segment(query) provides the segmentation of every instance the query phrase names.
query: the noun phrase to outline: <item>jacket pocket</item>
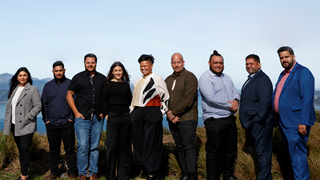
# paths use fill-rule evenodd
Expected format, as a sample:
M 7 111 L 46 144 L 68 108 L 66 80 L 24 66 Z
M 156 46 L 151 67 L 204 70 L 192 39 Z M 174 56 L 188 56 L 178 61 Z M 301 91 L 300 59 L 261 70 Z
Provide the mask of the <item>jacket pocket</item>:
M 300 111 L 301 110 L 301 106 L 292 106 L 292 110 L 295 111 Z

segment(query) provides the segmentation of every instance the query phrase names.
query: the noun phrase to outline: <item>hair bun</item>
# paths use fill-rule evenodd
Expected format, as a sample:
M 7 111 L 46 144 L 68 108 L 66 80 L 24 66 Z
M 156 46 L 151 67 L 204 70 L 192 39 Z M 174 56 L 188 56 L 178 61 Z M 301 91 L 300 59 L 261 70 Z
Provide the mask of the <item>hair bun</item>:
M 214 50 L 213 53 L 213 55 L 218 55 L 219 54 L 217 50 Z

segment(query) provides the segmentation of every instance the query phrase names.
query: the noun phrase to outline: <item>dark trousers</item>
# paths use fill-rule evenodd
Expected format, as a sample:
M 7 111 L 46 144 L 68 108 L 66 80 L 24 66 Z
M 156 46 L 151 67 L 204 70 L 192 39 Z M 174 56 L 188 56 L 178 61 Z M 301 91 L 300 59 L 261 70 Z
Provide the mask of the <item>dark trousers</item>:
M 255 150 L 257 157 L 260 169 L 259 168 L 259 173 L 257 179 L 258 180 L 270 180 L 272 179 L 271 168 L 272 151 L 273 135 L 273 121 L 270 121 L 268 124 L 264 125 L 260 124 L 256 122 L 253 123 L 250 128 L 247 129 L 250 133 L 253 139 L 255 147 Z
M 170 121 L 169 122 L 169 127 L 176 145 L 178 153 L 181 168 L 182 172 L 183 175 L 187 175 L 189 173 L 187 172 L 195 174 L 196 172 L 196 168 L 197 158 L 194 141 L 195 141 L 195 137 L 197 124 L 197 121 L 193 120 L 187 120 L 189 121 L 185 121 L 179 122 L 175 124 Z
M 32 139 L 34 133 L 27 134 L 22 136 L 15 136 L 14 132 L 15 128 L 14 124 L 11 124 L 11 130 L 13 133 L 14 139 L 16 144 L 19 151 L 19 157 L 21 169 L 21 173 L 23 176 L 27 176 L 30 162 L 30 153 L 29 151 Z
M 149 174 L 152 174 L 160 168 L 161 158 L 161 151 L 163 131 L 162 122 L 162 114 L 159 107 L 136 107 L 131 114 L 132 138 L 135 154 L 137 158 L 140 162 L 146 169 Z
M 68 169 L 67 171 L 69 176 L 70 175 L 75 174 L 76 170 L 75 161 L 76 161 L 75 148 L 75 140 L 74 123 L 69 121 L 67 123 L 63 125 L 55 126 L 50 124 L 46 124 L 47 135 L 49 143 L 50 154 L 51 166 L 51 174 L 56 176 L 60 175 L 58 166 L 60 162 L 60 152 L 61 140 L 63 141 L 64 149 L 66 153 L 65 155 L 65 159 L 67 163 Z
M 223 179 L 227 179 L 233 176 L 234 170 L 234 164 L 236 156 L 237 150 L 237 130 L 234 116 L 228 116 L 230 117 L 218 119 L 211 118 L 205 119 L 205 126 L 207 134 L 207 139 L 206 148 L 207 154 L 206 158 L 207 168 L 207 179 L 209 180 L 214 179 L 218 179 L 219 175 L 217 173 L 220 167 L 219 155 L 222 157 L 223 164 L 222 169 L 223 167 Z
M 130 179 L 131 157 L 131 126 L 130 113 L 109 112 L 107 123 L 107 131 L 106 146 L 107 150 L 106 153 L 107 157 L 106 180 L 115 180 L 116 178 L 115 173 L 116 159 L 118 156 L 118 166 L 117 170 L 119 179 Z

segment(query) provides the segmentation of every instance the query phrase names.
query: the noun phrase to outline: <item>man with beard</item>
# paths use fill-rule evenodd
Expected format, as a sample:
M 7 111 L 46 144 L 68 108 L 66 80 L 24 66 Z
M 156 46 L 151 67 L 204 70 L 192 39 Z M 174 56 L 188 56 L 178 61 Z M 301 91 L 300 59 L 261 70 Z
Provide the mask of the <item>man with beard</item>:
M 106 77 L 102 74 L 96 71 L 97 58 L 94 54 L 88 53 L 84 58 L 85 71 L 80 72 L 73 77 L 68 88 L 68 92 L 66 97 L 69 104 L 75 115 L 75 130 L 77 138 L 78 143 L 77 150 L 77 163 L 79 176 L 79 180 L 85 180 L 87 172 L 87 167 L 88 165 L 89 175 L 91 180 L 97 180 L 98 167 L 97 166 L 99 155 L 99 151 L 98 147 L 99 145 L 101 132 L 103 127 L 104 119 L 101 110 L 102 89 L 106 81 Z M 76 100 L 75 102 L 72 96 L 76 93 Z
M 307 150 L 306 146 L 311 128 L 316 120 L 314 107 L 313 103 L 314 99 L 314 78 L 309 69 L 301 65 L 295 61 L 295 57 L 292 47 L 284 46 L 279 48 L 277 52 L 282 66 L 285 70 L 281 72 L 276 85 L 276 88 L 273 94 L 273 103 L 276 119 L 279 123 L 282 138 L 291 158 L 291 162 L 295 179 L 310 179 L 307 157 Z
M 177 147 L 178 155 L 179 160 L 182 174 L 181 180 L 192 180 L 196 179 L 196 171 L 197 157 L 194 143 L 198 119 L 198 96 L 197 92 L 198 82 L 196 77 L 193 73 L 189 71 L 184 68 L 185 61 L 180 53 L 174 53 L 171 58 L 171 65 L 174 71 L 172 75 L 170 75 L 166 78 L 166 82 L 170 97 L 168 103 L 168 107 L 167 118 L 169 122 L 169 127 Z
M 45 84 L 43 90 L 41 99 L 43 104 L 42 108 L 42 112 L 43 120 L 46 126 L 47 134 L 48 139 L 49 143 L 51 166 L 51 174 L 44 179 L 56 179 L 60 175 L 58 166 L 60 162 L 60 151 L 61 139 L 63 143 L 66 154 L 65 153 L 68 169 L 68 175 L 70 179 L 76 179 L 75 173 L 76 169 L 75 166 L 75 162 L 76 158 L 74 144 L 75 146 L 74 119 L 73 112 L 69 106 L 65 97 L 67 93 L 68 87 L 70 83 L 70 79 L 65 77 L 65 71 L 63 62 L 57 60 L 53 65 L 53 71 L 54 79 Z
M 207 135 L 206 151 L 207 151 L 206 161 L 207 167 L 207 180 L 218 180 L 221 175 L 217 173 L 220 167 L 220 162 L 223 162 L 223 180 L 234 180 L 233 174 L 234 172 L 234 166 L 237 150 L 237 129 L 234 115 L 238 108 L 240 96 L 235 87 L 230 77 L 223 73 L 224 67 L 224 59 L 215 49 L 208 62 L 210 69 L 205 72 L 199 79 L 199 88 L 202 98 L 203 117 Z M 222 161 L 218 161 L 220 160 L 219 156 L 222 156 Z

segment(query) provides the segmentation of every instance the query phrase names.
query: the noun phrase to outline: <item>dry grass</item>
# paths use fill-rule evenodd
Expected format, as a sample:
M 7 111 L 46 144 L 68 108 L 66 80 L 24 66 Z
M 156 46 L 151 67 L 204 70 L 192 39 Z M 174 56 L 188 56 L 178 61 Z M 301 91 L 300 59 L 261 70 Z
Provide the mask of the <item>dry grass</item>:
M 239 120 L 237 120 L 238 138 L 238 150 L 235 168 L 235 176 L 239 179 L 248 180 L 256 178 L 258 169 L 254 149 L 249 146 L 245 146 L 246 139 L 245 132 L 241 127 Z M 285 148 L 278 128 L 274 129 L 273 140 L 272 171 L 273 179 L 278 180 L 289 179 L 293 179 L 293 172 L 291 167 L 290 158 Z M 169 130 L 164 129 L 163 136 L 162 157 L 162 165 L 157 176 L 161 179 L 177 179 L 181 174 L 174 141 Z M 44 176 L 48 174 L 49 170 L 49 146 L 46 135 L 41 135 L 35 132 L 32 142 L 30 150 L 32 156 L 31 163 L 31 176 Z M 320 123 L 317 122 L 312 128 L 307 145 L 308 151 L 308 159 L 311 179 L 316 180 L 320 175 Z M 13 137 L 0 134 L 0 165 L 1 169 L 0 172 L 4 172 L 3 168 L 8 169 L 14 168 L 18 173 L 19 167 L 18 152 Z M 197 128 L 195 143 L 198 157 L 197 162 L 198 179 L 206 179 L 206 156 L 205 145 L 207 140 L 205 127 Z M 100 152 L 98 165 L 99 169 L 99 176 L 104 176 L 106 167 L 105 163 L 106 149 L 105 145 L 106 133 L 103 132 L 100 139 L 99 152 Z M 146 177 L 146 172 L 140 166 L 139 162 L 135 158 L 134 152 L 132 152 L 132 173 L 131 177 Z M 61 155 L 64 156 L 63 146 L 61 146 Z M 63 165 L 64 161 L 62 161 L 61 166 Z

